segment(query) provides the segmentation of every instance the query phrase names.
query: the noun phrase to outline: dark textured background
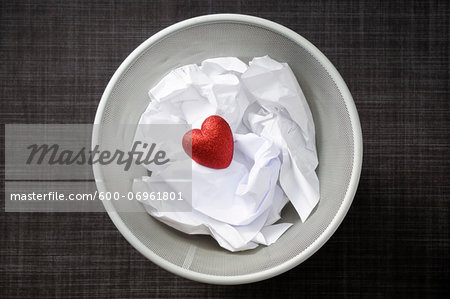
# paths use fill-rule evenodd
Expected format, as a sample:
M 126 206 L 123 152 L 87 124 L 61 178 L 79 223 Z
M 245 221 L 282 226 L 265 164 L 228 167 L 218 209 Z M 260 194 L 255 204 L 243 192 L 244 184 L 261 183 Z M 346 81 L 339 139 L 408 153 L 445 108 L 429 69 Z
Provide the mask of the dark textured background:
M 217 286 L 198 283 L 179 278 L 157 267 L 132 248 L 115 228 L 106 214 L 24 214 L 0 212 L 0 294 L 0 298 L 51 297 L 123 297 L 213 297 L 268 296 L 311 297 L 317 295 L 380 298 L 388 297 L 435 298 L 446 295 L 445 285 L 449 283 L 449 156 L 450 152 L 449 1 L 293 1 L 224 1 L 47 1 L 1 1 L 0 40 L 1 123 L 92 123 L 101 94 L 116 68 L 131 51 L 151 35 L 171 24 L 194 16 L 223 12 L 243 13 L 267 18 L 291 28 L 312 42 L 335 64 L 350 88 L 360 115 L 364 139 L 364 162 L 359 188 L 347 217 L 329 242 L 307 261 L 287 273 L 263 282 L 239 286 Z M 4 187 L 4 170 L 0 186 Z

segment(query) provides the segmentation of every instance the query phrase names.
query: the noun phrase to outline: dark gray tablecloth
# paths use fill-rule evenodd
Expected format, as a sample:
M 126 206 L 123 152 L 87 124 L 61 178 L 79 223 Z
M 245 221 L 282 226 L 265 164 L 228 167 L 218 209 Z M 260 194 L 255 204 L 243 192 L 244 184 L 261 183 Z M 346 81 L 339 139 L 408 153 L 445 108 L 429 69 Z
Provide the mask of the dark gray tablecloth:
M 179 278 L 159 268 L 133 249 L 116 229 L 106 214 L 52 214 L 0 213 L 0 298 L 51 297 L 141 298 L 146 297 L 311 297 L 315 295 L 361 297 L 401 297 L 434 298 L 446 295 L 445 285 L 449 283 L 449 142 L 450 138 L 449 57 L 450 1 L 278 1 L 170 1 L 0 1 L 0 75 L 1 93 L 0 110 L 2 123 L 92 123 L 101 94 L 116 68 L 133 49 L 150 36 L 167 26 L 190 17 L 219 12 L 243 13 L 267 18 L 291 28 L 315 44 L 335 65 L 349 86 L 360 115 L 364 139 L 364 162 L 359 188 L 352 206 L 344 222 L 327 244 L 303 264 L 280 276 L 263 282 L 240 286 L 218 286 L 202 284 Z M 2 190 L 4 186 L 4 174 L 2 170 Z

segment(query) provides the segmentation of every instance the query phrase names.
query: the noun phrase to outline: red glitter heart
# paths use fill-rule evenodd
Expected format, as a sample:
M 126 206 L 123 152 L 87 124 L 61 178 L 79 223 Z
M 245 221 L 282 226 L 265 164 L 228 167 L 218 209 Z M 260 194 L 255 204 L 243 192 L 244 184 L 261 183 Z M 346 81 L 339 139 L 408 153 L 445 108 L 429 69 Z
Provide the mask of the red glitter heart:
M 193 160 L 202 165 L 210 168 L 219 169 L 227 168 L 232 161 L 234 148 L 233 135 L 229 125 L 221 116 L 213 115 L 205 119 L 200 129 L 192 129 L 183 136 L 182 144 L 185 151 Z

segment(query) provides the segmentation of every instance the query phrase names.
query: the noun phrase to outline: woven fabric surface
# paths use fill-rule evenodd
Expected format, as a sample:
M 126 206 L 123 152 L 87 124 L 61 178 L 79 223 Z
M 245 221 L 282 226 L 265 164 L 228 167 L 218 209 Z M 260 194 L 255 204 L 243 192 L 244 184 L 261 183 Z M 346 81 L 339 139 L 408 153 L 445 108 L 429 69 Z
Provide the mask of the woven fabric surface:
M 128 244 L 105 213 L 5 213 L 3 191 L 0 216 L 0 298 L 149 298 L 306 297 L 431 298 L 448 297 L 449 268 L 450 138 L 450 33 L 450 1 L 262 1 L 25 1 L 0 1 L 0 107 L 1 123 L 92 123 L 102 92 L 115 70 L 130 52 L 151 35 L 172 24 L 191 17 L 214 13 L 240 13 L 263 17 L 289 27 L 316 45 L 338 69 L 352 93 L 360 116 L 364 142 L 363 167 L 359 187 L 352 206 L 340 227 L 327 243 L 308 260 L 290 271 L 263 282 L 238 286 L 207 285 L 180 278 L 163 270 L 145 258 Z M 0 130 L 2 136 L 0 149 L 4 151 L 4 130 Z M 4 189 L 4 172 L 1 166 L 1 188 Z

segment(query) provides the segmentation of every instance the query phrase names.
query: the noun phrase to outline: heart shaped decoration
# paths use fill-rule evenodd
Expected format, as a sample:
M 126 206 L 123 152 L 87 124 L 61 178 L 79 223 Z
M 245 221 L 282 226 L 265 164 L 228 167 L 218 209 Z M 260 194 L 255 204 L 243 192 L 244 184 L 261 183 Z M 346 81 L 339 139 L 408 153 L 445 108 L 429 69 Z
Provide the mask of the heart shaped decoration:
M 228 167 L 232 161 L 234 148 L 233 135 L 229 125 L 222 117 L 215 115 L 207 117 L 202 124 L 201 129 L 194 129 L 187 132 L 183 137 L 182 143 L 184 151 L 196 162 L 207 167 L 217 169 L 223 169 Z

